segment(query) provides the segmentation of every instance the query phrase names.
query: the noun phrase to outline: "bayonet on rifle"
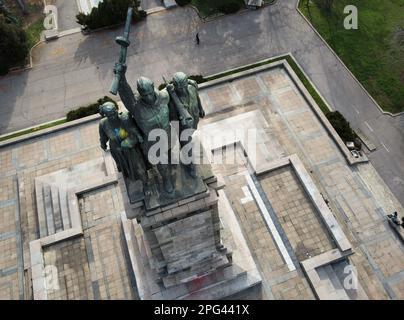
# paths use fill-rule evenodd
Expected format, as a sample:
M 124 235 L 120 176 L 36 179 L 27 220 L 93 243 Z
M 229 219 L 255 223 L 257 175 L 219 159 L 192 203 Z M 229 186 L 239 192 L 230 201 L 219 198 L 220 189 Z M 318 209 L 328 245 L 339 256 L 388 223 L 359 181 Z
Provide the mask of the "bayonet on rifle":
M 129 37 L 131 21 L 132 20 L 133 8 L 129 7 L 127 12 L 127 16 L 125 26 L 124 32 L 123 36 L 120 36 L 116 37 L 116 43 L 121 46 L 121 48 L 119 58 L 119 64 L 124 65 L 126 62 L 127 49 L 130 44 Z M 121 76 L 120 72 L 116 73 L 113 81 L 110 88 L 110 93 L 116 95 L 118 91 L 119 84 L 121 77 Z

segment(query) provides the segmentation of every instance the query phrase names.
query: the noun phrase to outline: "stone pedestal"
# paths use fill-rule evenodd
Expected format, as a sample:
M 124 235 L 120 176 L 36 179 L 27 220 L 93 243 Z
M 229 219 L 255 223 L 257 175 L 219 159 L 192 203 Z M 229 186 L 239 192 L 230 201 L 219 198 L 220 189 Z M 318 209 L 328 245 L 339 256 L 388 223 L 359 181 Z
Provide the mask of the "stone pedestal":
M 198 169 L 199 178 L 198 187 L 182 192 L 183 196 L 177 198 L 168 205 L 161 205 L 149 211 L 146 201 L 142 204 L 131 202 L 128 196 L 125 201 L 126 216 L 122 217 L 125 234 L 132 265 L 137 283 L 140 299 L 222 299 L 233 295 L 242 293 L 261 283 L 260 277 L 241 232 L 236 219 L 223 191 L 224 183 L 212 174 L 210 166 L 202 165 Z M 122 193 L 126 196 L 125 183 L 121 177 L 120 182 Z M 183 169 L 179 166 L 177 175 L 184 174 Z M 235 254 L 237 262 L 233 260 Z

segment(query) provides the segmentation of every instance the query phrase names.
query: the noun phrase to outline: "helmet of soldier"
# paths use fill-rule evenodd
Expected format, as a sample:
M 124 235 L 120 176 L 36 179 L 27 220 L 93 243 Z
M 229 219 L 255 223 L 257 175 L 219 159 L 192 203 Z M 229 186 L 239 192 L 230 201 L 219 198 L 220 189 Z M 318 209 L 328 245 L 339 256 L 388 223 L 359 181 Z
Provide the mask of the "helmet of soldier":
M 174 74 L 173 79 L 173 84 L 176 89 L 182 88 L 186 88 L 188 84 L 188 76 L 183 72 L 178 72 Z
M 140 77 L 137 81 L 137 89 L 140 95 L 146 95 L 152 93 L 154 93 L 154 85 L 153 81 L 148 78 L 144 77 Z
M 153 105 L 156 99 L 156 94 L 153 81 L 145 77 L 140 77 L 137 81 L 137 89 L 140 95 L 142 100 L 148 105 Z
M 108 116 L 106 117 L 111 117 L 113 118 L 117 116 L 117 109 L 113 103 L 111 102 L 105 102 L 104 104 L 100 105 L 99 110 L 100 115 L 103 117 Z

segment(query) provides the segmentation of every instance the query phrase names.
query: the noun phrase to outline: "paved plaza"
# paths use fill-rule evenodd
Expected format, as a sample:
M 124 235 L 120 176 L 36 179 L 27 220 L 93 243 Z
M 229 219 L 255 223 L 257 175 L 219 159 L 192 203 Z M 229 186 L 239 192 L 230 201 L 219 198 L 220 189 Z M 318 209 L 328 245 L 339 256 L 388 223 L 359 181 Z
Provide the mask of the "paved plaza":
M 262 299 L 314 299 L 318 298 L 391 299 L 404 299 L 404 257 L 402 244 L 387 222 L 386 215 L 402 207 L 369 162 L 349 165 L 336 143 L 335 137 L 329 133 L 313 107 L 283 64 L 278 64 L 271 67 L 212 85 L 201 85 L 200 96 L 208 115 L 200 123 L 199 137 L 219 134 L 225 138 L 219 145 L 234 145 L 237 156 L 234 164 L 213 164 L 214 173 L 222 176 L 226 184 L 220 197 L 227 200 L 238 221 L 262 280 L 261 295 Z M 98 119 L 96 119 L 0 148 L 0 299 L 139 299 L 138 292 L 122 228 L 121 215 L 124 209 L 121 192 L 114 180 L 116 174 L 99 146 Z M 245 149 L 245 142 L 234 143 L 227 135 L 235 128 L 256 129 L 259 133 L 255 163 L 251 162 L 252 153 Z M 354 295 L 342 287 L 344 269 L 347 264 L 356 267 L 359 283 L 358 292 Z M 63 199 L 69 199 L 69 186 L 81 182 L 90 185 L 75 192 L 76 203 L 67 209 Z M 47 282 L 39 291 L 37 264 L 39 260 Z M 309 267 L 329 258 L 327 263 L 319 264 L 314 273 Z M 324 211 L 331 212 L 334 223 L 324 216 Z M 94 189 L 91 184 L 100 180 L 103 186 Z M 81 173 L 87 168 L 93 168 L 89 177 Z M 75 233 L 70 233 L 76 226 L 81 229 Z M 225 148 L 223 154 L 229 153 L 232 148 Z

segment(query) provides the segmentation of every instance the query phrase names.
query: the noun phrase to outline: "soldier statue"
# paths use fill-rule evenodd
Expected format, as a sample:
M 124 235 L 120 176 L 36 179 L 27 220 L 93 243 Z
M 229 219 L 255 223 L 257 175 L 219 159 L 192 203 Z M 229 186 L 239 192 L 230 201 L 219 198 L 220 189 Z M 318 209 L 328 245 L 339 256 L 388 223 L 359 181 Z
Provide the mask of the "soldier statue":
M 178 72 L 173 75 L 172 84 L 167 84 L 166 88 L 169 93 L 171 98 L 170 100 L 171 120 L 179 120 L 179 131 L 181 148 L 192 141 L 192 134 L 197 128 L 199 121 L 199 119 L 205 117 L 205 112 L 202 106 L 198 92 L 198 86 L 196 82 L 189 79 L 185 73 L 181 72 Z M 192 162 L 185 166 L 192 177 L 196 177 L 196 171 L 195 164 Z M 188 156 L 192 158 L 192 147 L 188 152 Z M 180 138 L 183 133 L 187 133 L 184 137 Z M 188 129 L 188 132 L 183 132 Z
M 171 173 L 170 156 L 171 150 L 171 126 L 169 116 L 169 105 L 170 96 L 166 90 L 160 90 L 155 89 L 154 84 L 150 79 L 141 76 L 137 81 L 137 88 L 138 94 L 134 94 L 125 77 L 126 65 L 121 63 L 117 63 L 114 68 L 114 73 L 119 76 L 119 82 L 118 91 L 122 101 L 127 109 L 134 119 L 141 132 L 143 139 L 142 150 L 150 163 L 149 153 L 150 149 L 157 142 L 153 141 L 149 141 L 150 134 L 154 129 L 159 129 L 166 133 L 167 143 L 164 149 L 159 150 L 164 154 L 163 158 L 167 160 L 163 163 L 157 163 L 157 169 L 162 177 L 164 190 L 169 194 L 174 192 L 174 188 Z
M 103 150 L 107 150 L 107 143 L 108 141 L 111 154 L 116 163 L 119 172 L 132 181 L 141 180 L 143 184 L 143 188 L 145 195 L 149 195 L 150 191 L 148 183 L 145 160 L 141 151 L 140 144 L 144 141 L 132 118 L 128 112 L 118 113 L 114 104 L 109 101 L 100 106 L 99 112 L 103 118 L 101 120 L 99 124 L 100 145 Z

